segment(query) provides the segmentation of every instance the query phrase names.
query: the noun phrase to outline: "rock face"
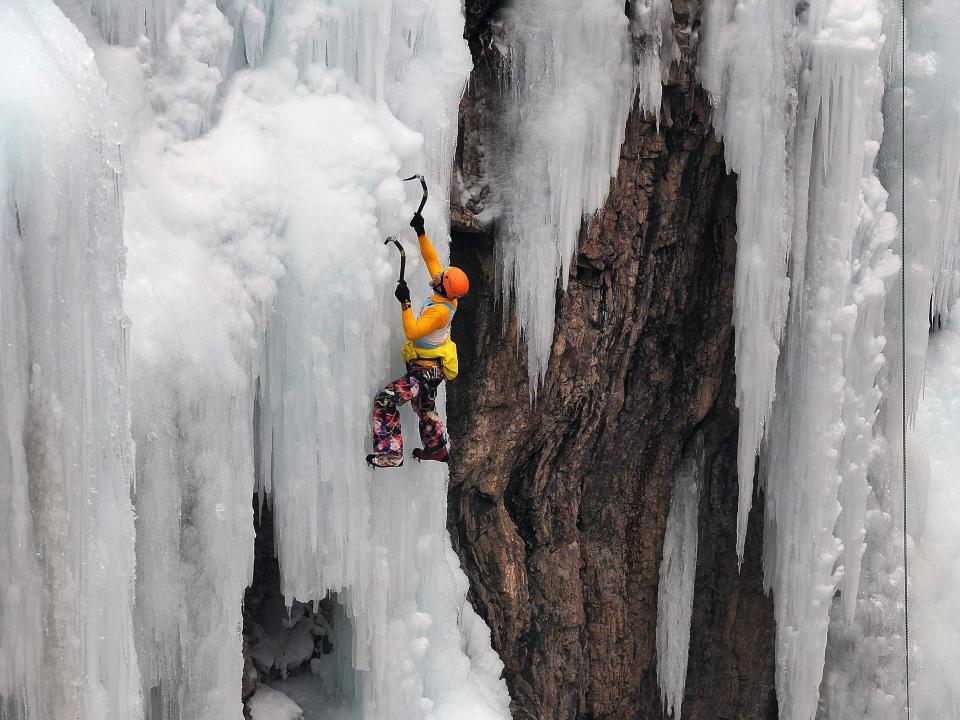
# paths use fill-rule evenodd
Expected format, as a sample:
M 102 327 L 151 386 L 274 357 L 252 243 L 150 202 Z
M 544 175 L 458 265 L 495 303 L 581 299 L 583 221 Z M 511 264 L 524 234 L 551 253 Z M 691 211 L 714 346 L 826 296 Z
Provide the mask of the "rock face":
M 480 228 L 473 217 L 483 196 L 483 135 L 499 101 L 495 69 L 481 36 L 496 2 L 467 3 L 476 69 L 462 107 L 457 184 L 473 193 L 454 200 L 452 261 L 470 274 L 473 291 L 458 313 L 453 332 L 460 349 L 461 377 L 448 387 L 448 415 L 454 447 L 449 502 L 449 530 L 471 583 L 470 601 L 491 627 L 494 645 L 504 662 L 515 718 L 655 718 L 663 715 L 656 675 L 657 588 L 673 473 L 685 445 L 698 432 L 704 433 L 706 468 L 699 512 L 700 547 L 683 718 L 775 718 L 772 606 L 761 589 L 759 517 L 752 517 L 743 570 L 738 574 L 734 543 L 737 489 L 732 310 L 734 281 L 736 180 L 725 173 L 722 146 L 711 132 L 709 103 L 695 81 L 694 55 L 681 35 L 683 58 L 664 94 L 660 125 L 636 111 L 629 118 L 618 173 L 604 208 L 582 233 L 566 294 L 558 294 L 556 334 L 547 377 L 532 408 L 529 402 L 526 363 L 512 320 L 504 333 L 495 280 L 493 229 Z M 675 0 L 676 28 L 691 27 L 682 0 Z

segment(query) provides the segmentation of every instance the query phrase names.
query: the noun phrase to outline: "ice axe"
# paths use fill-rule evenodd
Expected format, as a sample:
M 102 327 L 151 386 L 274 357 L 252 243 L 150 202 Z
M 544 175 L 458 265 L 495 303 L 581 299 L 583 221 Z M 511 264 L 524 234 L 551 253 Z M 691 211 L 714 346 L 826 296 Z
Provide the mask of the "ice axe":
M 405 261 L 406 257 L 404 248 L 395 236 L 389 236 L 384 240 L 384 245 L 393 242 L 399 250 L 401 262 L 398 282 L 404 282 Z M 419 179 L 422 187 L 422 198 L 418 208 L 415 214 L 420 214 L 425 206 L 428 196 L 428 188 L 424 176 L 420 174 L 416 174 L 404 179 L 404 181 Z
M 389 236 L 384 240 L 384 245 L 393 242 L 399 250 L 400 256 L 400 261 L 399 284 L 404 282 L 405 261 L 406 257 L 404 248 L 395 236 Z
M 428 188 L 424 176 L 421 174 L 415 174 L 407 178 L 404 178 L 404 181 L 409 181 L 419 179 L 422 189 L 422 198 L 418 208 L 415 214 L 421 214 L 423 209 L 424 208 L 428 198 Z

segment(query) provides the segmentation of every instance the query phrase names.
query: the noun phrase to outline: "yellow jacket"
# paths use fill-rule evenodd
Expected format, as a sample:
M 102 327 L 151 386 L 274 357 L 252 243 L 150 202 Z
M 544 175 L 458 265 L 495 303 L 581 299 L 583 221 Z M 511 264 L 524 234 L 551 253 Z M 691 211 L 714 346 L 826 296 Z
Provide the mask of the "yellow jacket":
M 422 347 L 423 343 L 416 343 L 432 333 L 448 329 L 457 306 L 457 300 L 447 298 L 434 291 L 421 310 L 419 317 L 415 317 L 410 305 L 403 305 L 401 318 L 405 336 L 407 340 L 400 352 L 407 363 L 416 358 L 441 360 L 445 377 L 448 381 L 454 379 L 458 372 L 458 363 L 455 343 L 449 339 L 435 347 Z M 421 253 L 431 278 L 436 277 L 443 269 L 437 253 L 428 236 L 425 234 L 418 237 Z

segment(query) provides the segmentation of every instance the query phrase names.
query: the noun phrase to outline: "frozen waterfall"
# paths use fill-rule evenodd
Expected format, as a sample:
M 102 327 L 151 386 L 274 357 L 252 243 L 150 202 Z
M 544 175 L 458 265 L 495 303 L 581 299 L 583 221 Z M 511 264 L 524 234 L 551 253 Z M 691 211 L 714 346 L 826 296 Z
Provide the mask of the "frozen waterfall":
M 64 0 L 59 9 L 50 2 L 6 4 L 0 12 L 3 65 L 24 70 L 2 78 L 0 181 L 3 186 L 3 329 L 18 342 L 3 346 L 4 521 L 0 680 L 3 718 L 239 718 L 241 711 L 241 602 L 253 568 L 253 491 L 273 506 L 284 592 L 289 602 L 317 600 L 335 592 L 344 622 L 335 701 L 367 718 L 506 718 L 509 701 L 487 628 L 465 602 L 467 583 L 446 534 L 446 472 L 425 467 L 377 477 L 363 464 L 373 391 L 401 369 L 399 327 L 384 234 L 403 234 L 419 188 L 404 188 L 400 172 L 425 171 L 433 192 L 426 214 L 431 235 L 445 252 L 447 197 L 459 98 L 470 67 L 459 2 L 264 2 Z M 121 309 L 121 222 L 126 251 L 126 278 Z
M 505 720 L 510 701 L 487 627 L 466 601 L 468 585 L 446 533 L 446 471 L 425 465 L 376 476 L 365 466 L 370 398 L 401 369 L 392 259 L 381 243 L 387 233 L 414 240 L 406 224 L 420 191 L 399 178 L 422 171 L 431 185 L 426 226 L 444 255 L 459 100 L 471 68 L 458 0 L 6 0 L 0 6 L 0 418 L 0 713 L 2 720 L 235 720 L 241 716 L 242 600 L 254 562 L 253 494 L 272 508 L 281 587 L 288 603 L 336 599 L 334 673 L 301 678 L 333 712 L 373 720 Z M 729 170 L 738 174 L 735 323 L 740 487 L 737 550 L 742 554 L 755 489 L 764 489 L 764 579 L 776 608 L 776 690 L 783 720 L 900 718 L 905 701 L 902 594 L 905 582 L 917 595 L 913 646 L 915 708 L 926 718 L 960 713 L 960 681 L 954 669 L 958 522 L 954 514 L 958 331 L 950 309 L 960 293 L 960 11 L 955 0 L 908 3 L 906 19 L 892 0 L 712 0 L 689 35 Z M 557 305 L 584 226 L 605 201 L 631 110 L 659 111 L 663 85 L 680 54 L 668 0 L 578 1 L 514 0 L 497 15 L 491 40 L 501 56 L 502 106 L 485 160 L 496 197 L 481 219 L 495 223 L 502 295 L 526 345 L 531 397 L 548 369 Z M 657 675 L 668 711 L 681 715 L 695 580 L 700 457 L 689 447 L 677 471 L 660 578 Z M 258 701 L 295 717 L 295 705 L 271 688 Z M 901 472 L 907 460 L 909 527 L 902 527 Z M 906 460 L 900 448 L 901 423 L 917 415 Z M 914 566 L 907 579 L 900 548 L 906 532 Z M 933 339 L 926 369 L 930 321 L 947 328 Z M 425 277 L 412 251 L 407 276 Z

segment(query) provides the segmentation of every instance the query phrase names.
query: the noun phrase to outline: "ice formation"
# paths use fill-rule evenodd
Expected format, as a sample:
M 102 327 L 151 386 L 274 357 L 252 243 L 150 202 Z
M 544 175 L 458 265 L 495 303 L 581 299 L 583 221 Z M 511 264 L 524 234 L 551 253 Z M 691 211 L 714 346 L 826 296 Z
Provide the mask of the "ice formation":
M 774 397 L 776 371 L 788 303 L 789 281 L 786 275 L 791 230 L 792 190 L 789 174 L 790 143 L 795 121 L 799 56 L 793 31 L 794 13 L 793 2 L 753 0 L 743 3 L 726 0 L 705 5 L 700 53 L 700 80 L 714 104 L 713 127 L 723 142 L 728 169 L 738 173 L 736 292 L 734 310 L 736 352 L 737 404 L 739 409 L 738 466 L 740 481 L 737 551 L 742 559 L 748 514 L 751 506 L 756 458 Z
M 875 176 L 874 163 L 879 144 L 882 80 L 879 63 L 882 15 L 867 2 L 848 17 L 834 8 L 809 7 L 802 52 L 796 131 L 793 142 L 795 214 L 791 248 L 791 302 L 777 381 L 777 401 L 768 427 L 761 476 L 765 491 L 764 582 L 773 591 L 777 629 L 777 691 L 784 718 L 813 718 L 817 707 L 832 597 L 841 576 L 843 599 L 852 608 L 857 592 L 873 422 L 880 396 L 875 380 L 883 362 L 882 324 L 885 295 L 899 264 L 888 248 L 895 237 L 895 219 L 885 212 L 886 194 Z
M 911 466 L 917 479 L 929 472 L 929 489 L 918 483 L 911 483 L 917 492 L 925 494 L 921 517 L 923 521 L 915 534 L 912 564 L 911 640 L 916 649 L 912 657 L 913 703 L 918 718 L 952 717 L 960 706 L 960 672 L 956 660 L 957 649 L 960 645 L 960 624 L 957 619 L 960 608 L 960 486 L 957 482 L 957 470 L 960 466 L 960 326 L 955 315 L 930 342 L 924 395 L 919 408 L 914 437 L 915 453 L 911 453 Z
M 888 72 L 889 91 L 885 108 L 885 141 L 881 153 L 881 180 L 895 198 L 905 186 L 907 260 L 906 267 L 906 354 L 907 416 L 913 417 L 921 397 L 930 315 L 946 317 L 950 306 L 958 295 L 957 238 L 960 233 L 960 108 L 956 102 L 960 79 L 960 49 L 953 40 L 954 29 L 960 26 L 960 7 L 953 3 L 936 0 L 915 7 L 908 2 L 906 63 L 903 67 L 899 52 L 891 53 Z M 889 387 L 900 387 L 902 346 L 899 303 L 900 279 L 889 300 L 888 315 L 893 319 L 888 335 Z M 888 437 L 900 432 L 900 403 L 888 403 L 883 414 Z M 901 107 L 901 71 L 906 80 L 905 135 Z M 888 36 L 899 29 L 891 26 Z M 899 215 L 899 204 L 892 209 Z M 902 162 L 905 147 L 906 165 Z
M 794 19 L 792 3 L 750 3 L 736 9 L 713 6 L 705 22 L 702 54 L 704 85 L 715 95 L 715 122 L 723 135 L 729 166 L 739 172 L 737 298 L 736 304 L 738 403 L 740 412 L 738 552 L 742 553 L 753 488 L 754 467 L 762 439 L 760 480 L 765 490 L 764 582 L 774 598 L 777 639 L 776 683 L 781 717 L 811 719 L 817 712 L 832 598 L 839 583 L 846 617 L 852 619 L 858 592 L 868 489 L 866 477 L 874 444 L 874 424 L 881 395 L 876 379 L 884 360 L 883 322 L 886 296 L 899 263 L 890 250 L 897 230 L 875 168 L 882 132 L 880 113 L 884 87 L 880 64 L 883 16 L 877 3 L 869 1 L 813 1 Z
M 503 10 L 496 45 L 504 50 L 505 103 L 495 129 L 487 141 L 491 158 L 490 178 L 498 192 L 501 215 L 496 237 L 505 314 L 514 309 L 526 347 L 531 398 L 546 372 L 553 340 L 557 279 L 565 291 L 571 262 L 577 245 L 583 218 L 601 208 L 617 170 L 626 122 L 640 84 L 643 107 L 658 115 L 662 77 L 677 55 L 668 3 L 658 0 L 641 0 L 630 19 L 619 0 L 543 2 L 536 0 L 520 0 Z M 638 34 L 637 63 L 633 62 L 632 30 Z
M 794 15 L 793 3 L 711 4 L 704 19 L 701 76 L 715 103 L 715 124 L 723 136 L 729 167 L 739 172 L 737 299 L 736 307 L 738 403 L 740 414 L 738 551 L 742 554 L 757 455 L 765 498 L 764 581 L 773 594 L 777 627 L 777 690 L 781 717 L 807 720 L 817 715 L 825 658 L 829 657 L 823 717 L 879 717 L 882 695 L 887 712 L 899 713 L 903 703 L 902 613 L 895 592 L 904 563 L 899 549 L 899 428 L 902 416 L 899 392 L 899 312 L 897 224 L 888 209 L 888 191 L 900 193 L 899 98 L 895 72 L 899 8 L 871 0 L 814 0 Z M 907 219 L 908 245 L 908 414 L 915 408 L 921 379 L 927 320 L 925 297 L 946 305 L 956 296 L 954 267 L 956 182 L 954 137 L 957 90 L 950 71 L 915 82 L 915 93 L 926 83 L 937 86 L 938 102 L 923 105 L 947 130 L 930 143 L 930 133 L 916 136 L 925 158 L 909 181 L 907 204 L 926 216 L 925 221 Z M 946 6 L 933 3 L 906 21 L 932 27 L 930 9 L 940 12 L 939 29 L 949 26 Z M 944 59 L 945 42 L 915 62 L 928 68 Z M 841 667 L 860 637 L 862 653 L 856 670 Z M 941 193 L 937 212 L 924 201 Z M 934 287 L 952 288 L 939 300 Z
M 935 398 L 948 397 L 948 376 L 932 374 L 923 382 L 931 320 L 936 328 L 957 298 L 955 260 L 959 244 L 956 214 L 960 145 L 957 140 L 960 123 L 956 101 L 960 81 L 955 64 L 958 52 L 950 30 L 960 23 L 960 11 L 955 4 L 939 1 L 915 5 L 908 2 L 906 65 L 901 65 L 900 20 L 895 7 L 886 9 L 885 32 L 888 40 L 882 60 L 888 90 L 884 100 L 884 137 L 879 161 L 880 179 L 896 199 L 905 188 L 906 362 L 905 398 L 901 398 L 903 354 L 900 275 L 887 299 L 884 333 L 887 343 L 879 385 L 883 392 L 877 426 L 880 430 L 869 470 L 870 492 L 866 517 L 866 548 L 855 614 L 833 612 L 824 682 L 824 717 L 868 717 L 884 720 L 902 717 L 904 701 L 902 470 L 901 431 L 905 410 L 910 425 L 923 392 Z M 932 581 L 931 569 L 945 557 L 939 538 L 927 543 L 928 516 L 937 516 L 935 501 L 947 488 L 927 488 L 927 455 L 944 451 L 943 431 L 932 434 L 926 449 L 920 434 L 909 442 L 907 462 L 911 608 L 920 610 L 911 614 L 912 705 L 925 717 L 946 717 L 956 713 L 960 676 L 947 672 L 940 675 L 925 660 L 929 646 L 939 653 L 951 628 L 935 608 L 940 591 L 927 595 Z M 906 81 L 906 103 L 903 107 L 902 76 Z M 898 201 L 889 208 L 900 216 Z
M 680 50 L 673 31 L 673 8 L 670 0 L 639 0 L 631 5 L 630 28 L 634 49 L 635 86 L 638 93 L 637 99 L 640 108 L 652 114 L 659 121 L 663 84 L 668 81 L 671 66 L 680 61 Z
M 699 502 L 703 471 L 703 437 L 698 433 L 682 458 L 675 473 L 660 569 L 657 605 L 657 677 L 666 714 L 679 719 L 685 686 L 697 560 Z
M 133 518 L 130 496 L 133 468 L 126 383 L 127 329 L 121 307 L 122 250 L 119 141 L 113 112 L 90 50 L 75 27 L 50 3 L 11 0 L 0 5 L 0 159 L 0 426 L 3 438 L 0 448 L 0 717 L 16 720 L 77 717 L 121 720 L 142 718 L 131 612 L 134 573 Z

